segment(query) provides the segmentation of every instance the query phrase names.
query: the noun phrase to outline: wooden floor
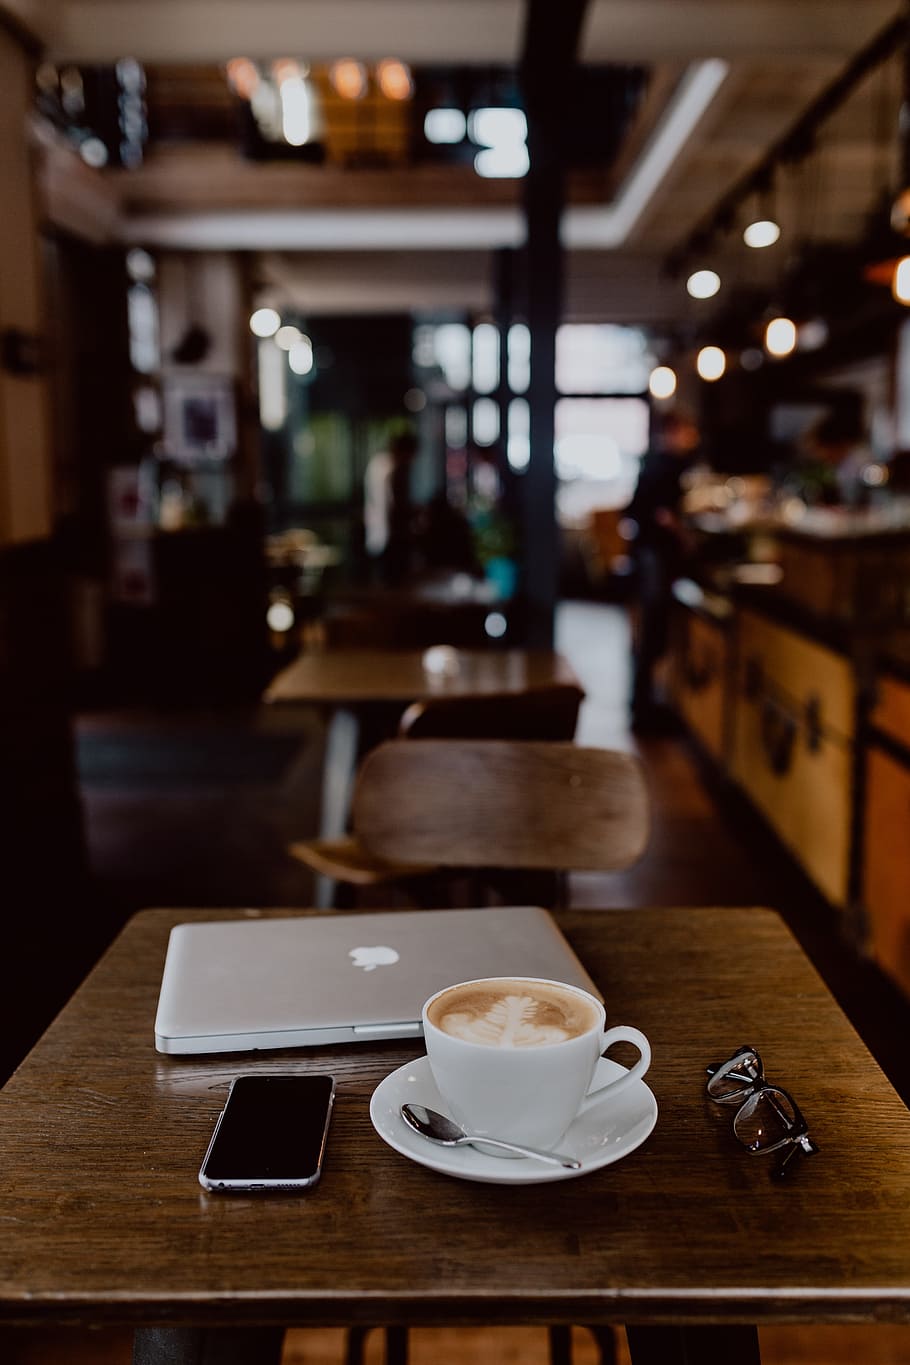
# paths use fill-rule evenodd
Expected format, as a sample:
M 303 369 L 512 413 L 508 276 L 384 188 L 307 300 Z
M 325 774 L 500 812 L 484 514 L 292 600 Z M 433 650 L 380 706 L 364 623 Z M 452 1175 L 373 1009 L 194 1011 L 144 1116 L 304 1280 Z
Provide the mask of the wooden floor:
M 111 925 L 146 905 L 311 905 L 313 886 L 305 869 L 284 856 L 285 843 L 314 831 L 321 749 L 313 715 L 290 720 L 253 712 L 200 716 L 155 716 L 124 713 L 85 716 L 80 723 L 84 808 L 92 863 L 92 903 Z M 680 735 L 637 742 L 627 729 L 628 637 L 626 618 L 619 608 L 584 602 L 560 609 L 557 644 L 571 660 L 587 691 L 579 722 L 578 742 L 638 750 L 645 765 L 654 809 L 651 847 L 638 867 L 622 874 L 575 877 L 570 887 L 573 905 L 628 908 L 675 904 L 772 904 L 781 910 L 904 1099 L 910 1099 L 910 1057 L 905 1056 L 910 1007 L 872 965 L 856 958 L 832 913 L 755 819 L 711 774 Z M 910 1328 L 879 1327 L 775 1328 L 762 1332 L 763 1361 L 772 1365 L 910 1365 Z M 547 1333 L 535 1329 L 455 1330 L 414 1330 L 410 1340 L 412 1365 L 546 1365 Z M 0 1333 L 0 1365 L 127 1365 L 131 1353 L 128 1333 L 73 1331 Z M 284 1365 L 342 1365 L 344 1340 L 341 1331 L 294 1330 L 287 1335 Z M 595 1365 L 599 1357 L 588 1333 L 575 1329 L 575 1365 Z M 367 1338 L 367 1365 L 382 1365 L 382 1337 L 378 1332 Z M 618 1362 L 626 1365 L 624 1339 L 620 1331 Z M 211 761 L 218 777 L 205 774 Z
M 910 1328 L 876 1325 L 832 1327 L 773 1327 L 759 1332 L 763 1365 L 907 1365 L 910 1360 Z M 549 1365 L 547 1332 L 536 1328 L 414 1329 L 409 1335 L 409 1365 Z M 21 1331 L 6 1335 L 0 1330 L 0 1358 L 4 1365 L 131 1365 L 131 1335 L 123 1331 Z M 281 1365 L 344 1365 L 345 1333 L 340 1329 L 294 1329 L 287 1333 Z M 600 1358 L 595 1342 L 584 1328 L 573 1328 L 573 1365 L 598 1365 Z M 383 1333 L 375 1331 L 367 1335 L 364 1358 L 365 1365 L 385 1365 Z M 623 1332 L 616 1331 L 616 1365 L 630 1365 Z

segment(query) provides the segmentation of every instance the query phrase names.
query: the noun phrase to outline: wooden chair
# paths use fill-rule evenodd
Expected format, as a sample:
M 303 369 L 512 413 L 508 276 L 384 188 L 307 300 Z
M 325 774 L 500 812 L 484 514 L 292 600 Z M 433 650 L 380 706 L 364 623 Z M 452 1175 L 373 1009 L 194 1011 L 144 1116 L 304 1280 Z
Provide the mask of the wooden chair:
M 367 757 L 358 776 L 353 803 L 353 826 L 366 852 L 394 862 L 464 868 L 498 867 L 571 870 L 609 870 L 628 867 L 643 854 L 650 826 L 649 802 L 640 762 L 630 754 L 557 742 L 434 740 L 388 741 Z
M 398 736 L 412 738 L 436 738 L 566 741 L 574 737 L 580 705 L 584 697 L 583 689 L 572 683 L 555 683 L 518 693 L 501 693 L 471 698 L 455 697 L 437 697 L 413 703 L 402 715 Z
M 399 725 L 399 736 L 409 738 L 443 738 L 566 741 L 574 736 L 579 708 L 585 692 L 573 683 L 557 683 L 517 693 L 499 693 L 475 698 L 439 697 L 414 703 L 404 712 Z M 353 887 L 367 888 L 422 877 L 436 871 L 434 867 L 399 860 L 393 861 L 369 854 L 356 835 L 294 843 L 287 851 L 318 874 Z
M 366 886 L 448 869 L 491 869 L 554 871 L 619 869 L 634 864 L 645 848 L 649 831 L 649 802 L 639 761 L 632 755 L 560 742 L 481 740 L 388 740 L 369 755 L 358 773 L 353 802 L 353 835 L 334 863 L 324 841 L 296 846 L 296 855 L 316 870 Z

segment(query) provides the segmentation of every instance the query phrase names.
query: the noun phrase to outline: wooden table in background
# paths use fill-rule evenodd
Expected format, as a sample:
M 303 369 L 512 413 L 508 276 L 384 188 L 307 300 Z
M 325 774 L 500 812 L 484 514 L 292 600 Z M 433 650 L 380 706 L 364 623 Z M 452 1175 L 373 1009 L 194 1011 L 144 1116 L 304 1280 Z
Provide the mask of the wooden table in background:
M 353 781 L 360 758 L 374 742 L 394 732 L 400 710 L 415 702 L 437 697 L 467 697 L 524 692 L 557 683 L 579 683 L 566 658 L 551 650 L 497 649 L 473 650 L 437 646 L 428 650 L 359 649 L 304 652 L 277 674 L 262 696 L 266 704 L 319 706 L 329 714 L 324 763 L 319 835 L 323 838 L 338 838 L 346 829 Z M 331 883 L 319 878 L 316 901 L 322 908 L 330 905 Z M 434 659 L 447 661 L 451 671 L 434 671 L 428 664 Z
M 0 1095 L 0 1324 L 220 1325 L 551 1323 L 631 1324 L 635 1360 L 690 1361 L 694 1341 L 702 1360 L 753 1361 L 752 1332 L 731 1351 L 731 1324 L 910 1322 L 910 1116 L 797 944 L 775 913 L 755 908 L 565 913 L 560 923 L 606 997 L 608 1022 L 638 1024 L 652 1040 L 653 1064 L 648 1078 L 661 1112 L 645 1145 L 615 1164 L 562 1183 L 512 1188 L 460 1181 L 409 1162 L 382 1142 L 369 1123 L 368 1100 L 379 1080 L 422 1050 L 415 1041 L 185 1059 L 155 1053 L 153 1019 L 169 928 L 181 920 L 224 919 L 232 912 L 147 911 L 134 918 Z M 304 1197 L 207 1196 L 195 1177 L 231 1077 L 248 1072 L 314 1070 L 336 1074 L 338 1095 L 322 1182 Z M 751 1156 L 732 1137 L 730 1111 L 705 1096 L 705 1067 L 747 1041 L 761 1050 L 768 1077 L 792 1091 L 821 1149 L 782 1184 L 768 1179 L 772 1158 Z
M 548 650 L 498 649 L 452 651 L 457 667 L 451 673 L 431 671 L 427 666 L 427 650 L 330 650 L 305 652 L 278 673 L 264 693 L 264 702 L 271 704 L 319 705 L 339 707 L 370 703 L 409 704 L 414 701 L 441 696 L 467 696 L 526 691 L 530 688 L 578 681 L 569 663 L 560 654 Z

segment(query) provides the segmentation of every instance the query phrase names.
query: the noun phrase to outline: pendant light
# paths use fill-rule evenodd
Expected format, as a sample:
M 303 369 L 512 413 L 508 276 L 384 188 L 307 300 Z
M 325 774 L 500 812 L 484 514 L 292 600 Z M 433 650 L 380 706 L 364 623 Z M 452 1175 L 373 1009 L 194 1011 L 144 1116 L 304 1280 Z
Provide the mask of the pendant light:
M 664 400 L 673 396 L 677 387 L 677 377 L 675 372 L 671 367 L 664 365 L 659 365 L 652 370 L 649 379 L 649 391 L 652 397 L 659 400 Z
M 783 358 L 791 354 L 796 347 L 797 333 L 796 324 L 789 318 L 782 315 L 769 319 L 765 329 L 764 340 L 765 348 L 768 354 L 776 358 Z
M 706 345 L 699 350 L 696 360 L 696 368 L 700 378 L 707 382 L 715 382 L 723 376 L 726 368 L 726 357 L 724 351 L 716 345 Z
M 691 297 L 698 299 L 709 299 L 718 293 L 721 283 L 719 275 L 715 271 L 708 269 L 700 269 L 691 274 L 688 278 L 686 284 L 687 291 Z
M 897 261 L 894 270 L 892 282 L 892 294 L 895 300 L 904 305 L 910 306 L 910 256 L 904 256 Z
M 743 232 L 743 240 L 747 246 L 753 249 L 764 249 L 773 245 L 780 239 L 781 231 L 774 203 L 773 187 L 769 173 L 768 177 L 762 184 L 758 194 L 757 210 L 754 218 L 748 223 Z

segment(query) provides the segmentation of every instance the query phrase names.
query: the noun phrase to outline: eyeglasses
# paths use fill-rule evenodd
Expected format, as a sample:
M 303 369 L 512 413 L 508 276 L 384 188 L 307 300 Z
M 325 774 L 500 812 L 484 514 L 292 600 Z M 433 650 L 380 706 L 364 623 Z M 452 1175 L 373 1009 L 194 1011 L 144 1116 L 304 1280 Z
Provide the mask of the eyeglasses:
M 733 1120 L 734 1136 L 753 1154 L 783 1152 L 771 1172 L 772 1179 L 786 1178 L 791 1160 L 798 1154 L 811 1155 L 819 1150 L 808 1134 L 808 1125 L 797 1104 L 788 1092 L 765 1081 L 761 1056 L 753 1047 L 743 1046 L 725 1062 L 707 1067 L 707 1094 L 716 1103 L 739 1106 Z

